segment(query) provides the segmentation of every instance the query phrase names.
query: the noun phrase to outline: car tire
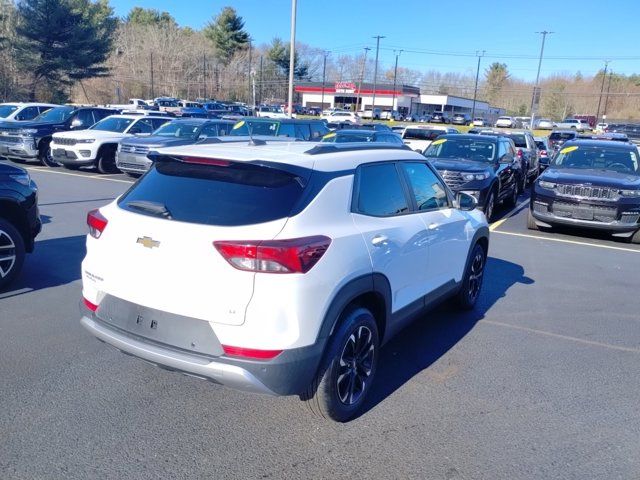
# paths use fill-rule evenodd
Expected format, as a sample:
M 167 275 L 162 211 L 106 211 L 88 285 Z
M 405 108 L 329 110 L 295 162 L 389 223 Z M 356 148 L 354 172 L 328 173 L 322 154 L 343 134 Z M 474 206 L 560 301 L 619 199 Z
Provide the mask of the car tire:
M 466 268 L 461 287 L 454 300 L 458 308 L 465 310 L 473 309 L 478 299 L 481 290 L 486 262 L 486 253 L 484 249 L 480 244 L 476 243 L 473 248 L 468 264 Z
M 512 208 L 516 206 L 518 198 L 518 189 L 516 185 L 514 185 L 512 189 L 512 192 L 509 198 L 505 200 L 505 205 L 510 208 Z
M 527 182 L 526 172 L 522 172 L 524 173 L 520 176 L 522 177 L 518 179 L 518 187 L 517 185 L 518 191 L 518 195 L 523 194 L 526 188 Z
M 115 151 L 109 148 L 105 148 L 100 152 L 98 157 L 96 161 L 96 165 L 98 172 L 103 174 L 116 173 L 120 171 L 116 168 L 115 158 Z
M 346 312 L 342 317 L 337 330 L 329 341 L 323 361 L 315 378 L 302 398 L 315 415 L 339 422 L 346 422 L 360 413 L 375 377 L 376 366 L 379 353 L 379 340 L 377 324 L 372 313 L 367 308 L 354 308 Z
M 530 230 L 539 230 L 539 227 L 536 222 L 535 219 L 532 214 L 530 209 L 528 210 L 527 223 L 527 228 Z
M 14 279 L 21 269 L 25 258 L 25 246 L 23 237 L 13 224 L 0 217 L 0 291 Z
M 51 168 L 58 168 L 61 164 L 54 159 L 51 152 L 50 141 L 47 142 L 42 142 L 39 148 L 38 153 L 38 159 L 42 165 Z
M 496 196 L 494 190 L 491 190 L 485 202 L 484 211 L 485 215 L 487 219 L 487 222 L 491 222 L 495 212 L 496 201 L 495 200 Z
M 631 243 L 636 244 L 640 244 L 640 230 L 639 230 L 635 232 L 633 236 L 631 236 L 630 241 Z

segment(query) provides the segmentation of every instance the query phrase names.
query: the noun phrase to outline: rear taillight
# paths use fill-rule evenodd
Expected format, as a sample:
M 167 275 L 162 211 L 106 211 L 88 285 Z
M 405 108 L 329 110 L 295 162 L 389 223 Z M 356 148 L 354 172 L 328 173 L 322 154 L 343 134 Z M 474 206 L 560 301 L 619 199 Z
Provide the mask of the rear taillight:
M 540 150 L 540 154 L 543 155 L 547 155 L 547 151 L 545 150 Z
M 306 273 L 318 262 L 331 244 L 331 239 L 324 236 L 314 236 L 295 239 L 262 241 L 214 241 L 214 246 L 227 261 L 236 269 L 247 271 L 267 273 Z
M 87 224 L 89 227 L 89 232 L 91 236 L 95 238 L 99 238 L 106 227 L 108 222 L 108 220 L 100 213 L 98 209 L 90 211 L 87 215 Z
M 518 157 L 522 157 L 523 156 L 523 152 L 522 149 L 518 149 L 517 151 L 517 155 Z
M 99 305 L 94 304 L 86 299 L 87 298 L 83 298 L 83 302 L 86 307 L 91 311 L 94 312 L 97 310 L 98 306 Z
M 274 358 L 282 352 L 282 350 L 261 350 L 230 346 L 222 345 L 225 355 L 229 356 L 263 360 L 268 360 Z

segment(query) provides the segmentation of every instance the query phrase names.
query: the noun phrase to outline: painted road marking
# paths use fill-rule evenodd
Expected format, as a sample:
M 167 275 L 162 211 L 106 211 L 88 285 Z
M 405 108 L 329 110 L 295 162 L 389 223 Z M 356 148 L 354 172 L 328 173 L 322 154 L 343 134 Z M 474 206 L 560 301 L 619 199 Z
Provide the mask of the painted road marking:
M 596 346 L 609 349 L 634 353 L 640 353 L 640 349 L 636 348 L 620 346 L 607 343 L 583 339 L 581 338 L 569 336 L 532 328 L 484 319 L 478 323 L 486 323 L 491 325 L 509 328 L 524 331 L 530 333 L 552 337 L 592 346 Z
M 523 206 L 527 205 L 529 203 L 529 199 L 526 199 L 519 204 L 507 215 L 503 218 L 492 223 L 489 228 L 492 231 L 496 230 L 499 227 L 505 222 L 516 214 L 521 210 Z
M 597 244 L 588 242 L 584 242 L 551 237 L 534 235 L 517 233 L 513 232 L 499 231 L 494 231 L 493 233 L 497 234 L 528 238 L 540 240 L 544 240 L 562 243 L 587 246 L 629 252 L 640 254 L 640 250 L 631 248 L 620 247 L 608 245 Z
M 129 184 L 134 183 L 134 180 L 126 180 L 120 179 L 106 178 L 101 175 L 86 175 L 49 169 L 48 167 L 26 167 L 27 170 L 32 171 L 47 173 L 52 173 L 83 178 L 84 178 L 122 183 L 127 183 Z

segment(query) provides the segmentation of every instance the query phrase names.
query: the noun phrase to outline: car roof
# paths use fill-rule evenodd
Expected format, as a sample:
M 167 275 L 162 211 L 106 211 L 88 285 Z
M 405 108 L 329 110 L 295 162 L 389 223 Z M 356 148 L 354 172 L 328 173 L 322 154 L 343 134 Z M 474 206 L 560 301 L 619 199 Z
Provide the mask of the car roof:
M 341 130 L 336 130 L 335 134 L 338 135 L 374 135 L 381 132 L 373 129 L 339 129 Z
M 284 118 L 276 118 L 254 117 L 243 117 L 240 121 L 263 122 L 271 122 L 300 124 L 313 122 L 314 123 L 326 123 L 322 120 L 316 119 L 306 119 Z
M 467 134 L 448 134 L 440 136 L 441 138 L 464 139 L 478 140 L 478 137 L 481 137 L 482 140 L 490 139 L 498 140 L 498 135 L 487 135 Z
M 45 103 L 35 102 L 2 102 L 0 105 L 11 105 L 20 107 L 29 106 L 42 106 L 55 107 L 60 106 L 62 105 Z
M 601 147 L 612 148 L 631 151 L 637 151 L 637 147 L 635 144 L 623 142 L 616 142 L 608 140 L 596 140 L 578 139 L 568 141 L 563 144 L 563 148 L 571 146 L 582 146 Z
M 224 143 L 212 143 L 163 148 L 158 150 L 158 154 L 165 155 L 200 157 L 243 162 L 257 161 L 259 160 L 300 166 L 306 168 L 329 172 L 355 168 L 361 164 L 382 161 L 389 161 L 407 159 L 420 160 L 424 161 L 424 156 L 405 148 L 383 143 L 349 143 L 345 144 L 304 142 L 273 142 L 267 141 L 262 145 L 253 146 L 244 142 Z
M 131 115 L 115 114 L 104 118 L 109 118 L 113 117 L 120 118 L 135 120 L 144 119 L 155 119 L 166 120 L 171 117 L 161 116 L 156 116 L 148 115 L 144 116 L 138 115 Z

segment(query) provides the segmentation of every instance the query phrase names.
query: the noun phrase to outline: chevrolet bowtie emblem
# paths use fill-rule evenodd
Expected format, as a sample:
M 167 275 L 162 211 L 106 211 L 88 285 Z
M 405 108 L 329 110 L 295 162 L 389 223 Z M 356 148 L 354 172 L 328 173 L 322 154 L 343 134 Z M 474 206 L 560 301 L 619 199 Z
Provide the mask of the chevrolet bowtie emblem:
M 139 237 L 136 242 L 137 243 L 142 245 L 146 248 L 150 248 L 159 247 L 160 243 L 161 242 L 152 239 L 152 238 L 146 236 L 144 237 Z

